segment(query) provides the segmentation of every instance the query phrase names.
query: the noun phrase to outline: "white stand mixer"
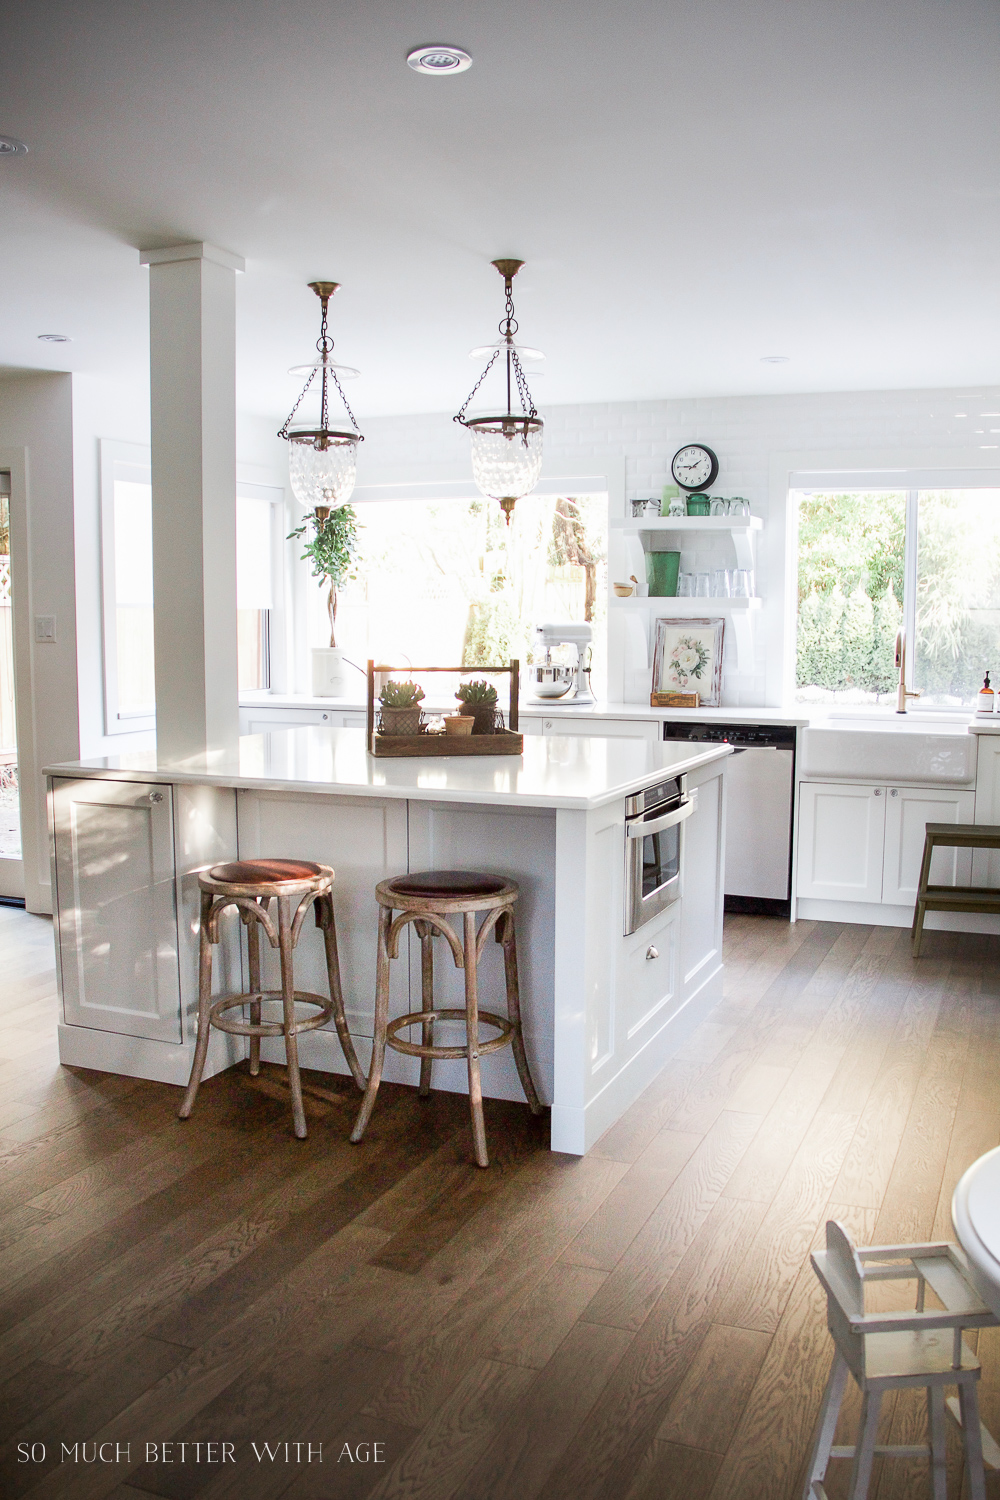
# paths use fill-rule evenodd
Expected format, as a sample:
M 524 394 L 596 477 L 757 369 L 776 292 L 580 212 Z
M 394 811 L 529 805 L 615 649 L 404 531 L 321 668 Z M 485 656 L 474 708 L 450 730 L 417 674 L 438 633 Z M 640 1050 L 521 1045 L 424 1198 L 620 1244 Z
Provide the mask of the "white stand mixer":
M 536 660 L 529 668 L 530 697 L 538 701 L 569 697 L 573 688 L 572 701 L 580 705 L 596 703 L 590 684 L 593 632 L 590 623 L 546 623 L 536 627 Z M 572 645 L 576 652 L 576 666 L 563 665 L 552 661 L 552 649 L 564 645 Z

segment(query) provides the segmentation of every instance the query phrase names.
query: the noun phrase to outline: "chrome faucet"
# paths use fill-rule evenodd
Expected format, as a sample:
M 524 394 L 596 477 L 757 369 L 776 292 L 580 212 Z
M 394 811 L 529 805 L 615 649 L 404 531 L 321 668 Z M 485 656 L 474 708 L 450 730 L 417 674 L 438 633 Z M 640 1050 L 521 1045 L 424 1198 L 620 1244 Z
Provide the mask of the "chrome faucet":
M 907 699 L 912 698 L 919 698 L 920 692 L 906 689 L 906 654 L 905 631 L 901 628 L 897 633 L 895 644 L 895 665 L 898 671 L 897 707 L 896 712 L 904 715 L 907 711 Z

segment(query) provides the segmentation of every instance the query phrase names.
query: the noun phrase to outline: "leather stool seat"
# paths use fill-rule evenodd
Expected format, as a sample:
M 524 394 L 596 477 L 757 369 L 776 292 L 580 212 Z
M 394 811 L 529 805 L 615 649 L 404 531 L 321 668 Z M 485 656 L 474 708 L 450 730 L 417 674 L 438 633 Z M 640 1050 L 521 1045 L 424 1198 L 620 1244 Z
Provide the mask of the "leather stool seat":
M 429 871 L 397 877 L 385 883 L 388 890 L 395 894 L 428 897 L 479 897 L 496 895 L 505 890 L 508 884 L 505 880 L 495 877 L 466 871 Z
M 288 883 L 300 884 L 305 881 L 310 883 L 324 874 L 324 868 L 317 863 L 284 859 L 258 859 L 260 860 L 237 861 L 214 866 L 207 872 L 211 880 L 232 885 L 278 885 Z
M 179 1111 L 181 1119 L 190 1117 L 203 1075 L 212 1028 L 250 1039 L 250 1075 L 259 1074 L 261 1038 L 284 1038 L 295 1135 L 303 1139 L 307 1133 L 298 1055 L 298 1035 L 323 1026 L 332 1016 L 346 1060 L 359 1090 L 365 1090 L 365 1079 L 347 1027 L 341 983 L 332 890 L 335 877 L 333 868 L 310 861 L 265 858 L 224 863 L 200 873 L 201 915 L 199 946 L 199 995 L 197 1040 L 188 1087 Z M 221 941 L 219 924 L 222 913 L 235 906 L 246 929 L 249 990 L 212 999 L 213 947 Z M 324 940 L 329 997 L 294 988 L 293 955 L 305 917 L 311 908 Z M 268 991 L 262 987 L 259 938 L 262 931 L 279 956 L 281 989 Z M 281 1003 L 282 1020 L 263 1019 L 262 1004 Z M 295 1005 L 308 1005 L 315 1014 L 301 1016 Z M 243 1007 L 249 1007 L 250 1021 L 242 1019 Z
M 421 1059 L 419 1094 L 429 1095 L 433 1061 L 466 1059 L 475 1161 L 481 1168 L 489 1166 L 484 1119 L 480 1058 L 511 1045 L 517 1071 L 532 1114 L 540 1114 L 543 1108 L 530 1075 L 521 1023 L 514 912 L 519 893 L 516 882 L 494 875 L 468 871 L 433 870 L 403 875 L 382 881 L 376 887 L 379 916 L 376 991 L 372 1057 L 364 1099 L 351 1135 L 352 1143 L 361 1141 L 373 1110 L 383 1071 L 386 1048 Z M 399 957 L 399 938 L 409 924 L 413 924 L 421 946 L 421 1009 L 389 1020 L 390 961 Z M 502 947 L 507 1016 L 479 1008 L 478 965 L 490 933 Z M 445 939 L 456 967 L 464 971 L 465 1006 L 461 1009 L 436 1005 L 434 995 L 433 938 Z M 462 1045 L 435 1045 L 434 1029 L 437 1022 L 464 1025 L 466 1039 Z M 405 1041 L 398 1033 L 420 1025 L 421 1042 Z M 498 1034 L 489 1038 L 480 1034 L 480 1022 Z

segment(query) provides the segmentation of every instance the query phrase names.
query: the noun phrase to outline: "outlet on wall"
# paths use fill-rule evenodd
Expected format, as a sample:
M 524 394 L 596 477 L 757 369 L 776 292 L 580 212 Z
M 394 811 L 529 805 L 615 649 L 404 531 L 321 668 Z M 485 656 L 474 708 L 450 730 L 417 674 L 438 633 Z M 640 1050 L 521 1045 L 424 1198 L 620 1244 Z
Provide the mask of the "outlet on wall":
M 52 615 L 35 615 L 34 620 L 34 638 L 36 643 L 55 643 L 57 638 L 56 631 L 56 617 Z

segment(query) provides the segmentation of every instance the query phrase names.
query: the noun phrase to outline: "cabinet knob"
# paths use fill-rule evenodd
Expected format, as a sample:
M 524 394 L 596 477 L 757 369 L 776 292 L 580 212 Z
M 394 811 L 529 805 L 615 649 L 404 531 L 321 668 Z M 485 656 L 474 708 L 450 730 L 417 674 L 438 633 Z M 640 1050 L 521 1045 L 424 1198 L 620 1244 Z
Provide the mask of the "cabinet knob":
M 898 789 L 893 788 L 890 792 L 890 796 L 894 798 L 898 796 Z
M 552 729 L 552 720 L 546 720 L 544 725 L 545 729 Z
M 327 713 L 323 713 L 322 718 L 325 721 L 329 719 L 329 715 Z
M 652 943 L 647 949 L 645 957 L 647 961 L 653 960 L 659 958 L 659 951 Z
M 875 788 L 873 793 L 875 797 L 880 797 L 882 794 L 882 788 Z
M 163 802 L 163 795 L 158 792 L 151 792 L 149 795 L 149 799 L 151 803 L 157 804 Z

